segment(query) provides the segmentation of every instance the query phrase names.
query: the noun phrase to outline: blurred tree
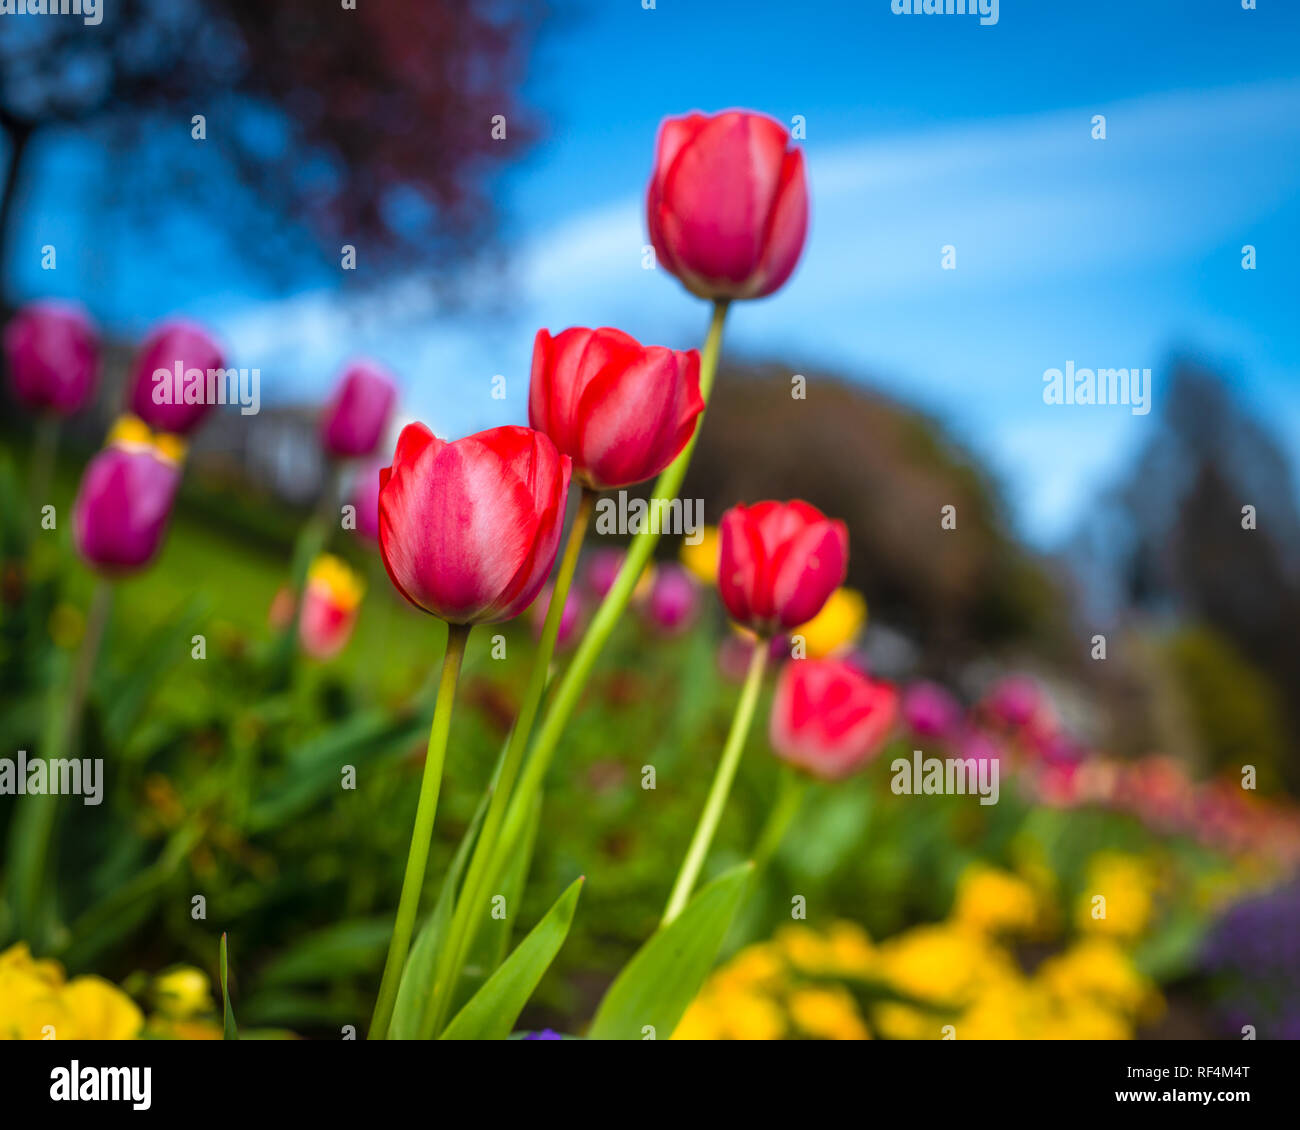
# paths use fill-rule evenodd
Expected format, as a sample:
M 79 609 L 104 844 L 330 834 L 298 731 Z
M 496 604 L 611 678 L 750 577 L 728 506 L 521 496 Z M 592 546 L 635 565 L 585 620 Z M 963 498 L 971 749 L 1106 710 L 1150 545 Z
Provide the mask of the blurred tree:
M 1000 498 L 983 469 L 931 420 L 880 395 L 826 375 L 808 376 L 808 399 L 791 402 L 790 369 L 767 365 L 724 368 L 711 404 L 705 436 L 693 460 L 685 487 L 686 496 L 704 498 L 710 523 L 737 501 L 802 498 L 847 522 L 850 533 L 850 584 L 866 594 L 872 618 L 904 631 L 923 651 L 923 663 L 932 673 L 951 678 L 990 647 L 1033 644 L 1059 656 L 1067 604 L 1045 569 L 1011 537 Z M 955 506 L 956 529 L 945 529 L 940 522 L 944 506 Z
M 1087 577 L 1096 603 L 1208 625 L 1240 655 L 1242 661 L 1268 678 L 1274 699 L 1286 704 L 1286 731 L 1291 755 L 1282 772 L 1292 789 L 1300 789 L 1300 654 L 1294 642 L 1300 623 L 1300 514 L 1293 486 L 1293 470 L 1272 436 L 1239 408 L 1221 376 L 1193 364 L 1182 363 L 1173 367 L 1158 428 L 1128 478 L 1096 506 L 1084 534 L 1078 540 L 1080 574 Z M 1206 661 L 1204 648 L 1194 653 L 1183 648 L 1177 666 L 1190 696 L 1204 696 L 1204 673 L 1212 666 L 1226 679 L 1230 663 Z M 1224 753 L 1222 733 L 1202 734 L 1212 752 Z M 1254 507 L 1254 528 L 1248 528 L 1242 510 Z
M 39 185 L 25 183 L 42 136 L 69 132 L 106 143 L 114 154 L 110 183 L 59 193 L 59 200 L 134 205 L 138 216 L 156 225 L 161 203 L 194 207 L 207 225 L 233 227 L 245 252 L 259 254 L 264 265 L 283 264 L 286 252 L 318 254 L 338 263 L 341 243 L 353 243 L 368 267 L 439 250 L 440 258 L 463 252 L 489 231 L 492 217 L 483 179 L 530 135 L 530 122 L 518 102 L 524 55 L 540 7 L 464 0 L 423 0 L 419 5 L 370 0 L 352 8 L 312 0 L 118 0 L 101 4 L 102 23 L 95 27 L 74 16 L 12 16 L 0 28 L 0 129 L 7 143 L 7 162 L 0 188 L 0 306 L 9 305 L 5 274 L 19 201 L 50 198 Z M 512 144 L 506 147 L 492 136 L 497 114 Z M 194 115 L 204 115 L 201 144 Z

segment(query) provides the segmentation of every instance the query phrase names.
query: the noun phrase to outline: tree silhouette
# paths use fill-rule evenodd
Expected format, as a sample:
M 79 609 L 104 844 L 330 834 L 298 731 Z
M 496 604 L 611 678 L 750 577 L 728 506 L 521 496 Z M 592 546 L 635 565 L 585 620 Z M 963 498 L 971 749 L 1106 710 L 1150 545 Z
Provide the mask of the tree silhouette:
M 283 263 L 287 253 L 337 254 L 341 242 L 352 242 L 371 266 L 438 254 L 442 262 L 473 248 L 492 227 L 486 178 L 529 137 L 530 124 L 518 101 L 525 52 L 538 16 L 520 16 L 525 8 L 464 0 L 423 0 L 418 4 L 365 0 L 354 7 L 313 0 L 116 0 L 101 5 L 102 23 L 92 27 L 76 16 L 12 16 L 0 28 L 0 125 L 9 151 L 0 193 L 0 300 L 8 300 L 4 279 L 19 201 L 47 198 L 40 185 L 26 182 L 43 136 L 72 133 L 110 147 L 114 157 L 110 182 L 76 193 L 111 209 L 126 205 L 147 222 L 155 222 L 162 204 L 194 208 L 213 225 L 221 225 L 268 264 Z M 496 115 L 504 120 L 509 146 L 492 136 Z M 192 135 L 194 115 L 205 116 L 202 145 Z

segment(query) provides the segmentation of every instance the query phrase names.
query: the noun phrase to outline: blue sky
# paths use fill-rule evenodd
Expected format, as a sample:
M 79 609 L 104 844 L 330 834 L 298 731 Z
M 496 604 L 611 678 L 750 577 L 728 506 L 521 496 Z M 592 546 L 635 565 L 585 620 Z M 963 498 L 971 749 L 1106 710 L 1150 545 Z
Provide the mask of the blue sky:
M 738 306 L 728 324 L 728 352 L 785 361 L 794 372 L 828 367 L 932 412 L 991 465 L 1008 495 L 1019 531 L 1042 546 L 1068 533 L 1097 492 L 1120 472 L 1154 426 L 1169 358 L 1177 350 L 1214 361 L 1293 452 L 1300 449 L 1300 331 L 1296 318 L 1300 220 L 1300 3 L 1266 0 L 1249 12 L 1236 0 L 1002 1 L 995 27 L 968 16 L 894 16 L 888 0 L 793 3 L 661 0 L 648 12 L 638 0 L 555 0 L 525 88 L 547 132 L 501 186 L 508 218 L 509 288 L 491 314 L 450 315 L 432 306 L 416 279 L 393 279 L 364 299 L 330 281 L 268 304 L 228 251 L 215 251 L 181 281 L 142 252 L 111 304 L 91 307 L 131 331 L 178 306 L 219 326 L 237 363 L 262 367 L 264 401 L 323 395 L 340 364 L 355 352 L 377 355 L 402 378 L 405 410 L 447 435 L 525 418 L 530 339 L 538 326 L 615 324 L 642 339 L 682 347 L 698 343 L 706 312 L 667 275 L 642 269 L 643 193 L 658 122 L 666 114 L 741 105 L 805 120 L 813 221 L 804 261 L 788 287 L 767 301 Z M 1156 411 L 1043 405 L 1042 372 L 1072 360 L 1080 367 L 1151 367 Z M 1258 270 L 1241 270 L 1241 246 L 1258 247 Z M 1090 137 L 1092 115 L 1107 116 L 1107 140 Z M 957 270 L 941 270 L 940 247 L 955 246 Z M 491 399 L 493 375 L 507 376 L 507 400 Z M 60 285 L 78 289 L 75 269 Z M 466 279 L 469 292 L 493 285 Z

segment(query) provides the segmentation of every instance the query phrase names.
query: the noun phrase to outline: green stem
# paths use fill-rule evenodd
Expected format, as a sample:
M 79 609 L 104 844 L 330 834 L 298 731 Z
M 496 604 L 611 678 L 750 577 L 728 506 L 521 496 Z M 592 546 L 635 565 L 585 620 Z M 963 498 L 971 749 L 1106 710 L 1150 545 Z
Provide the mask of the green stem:
M 52 876 L 54 868 L 54 834 L 59 798 L 56 794 L 29 798 L 13 825 L 13 851 L 12 902 L 20 935 L 39 948 L 49 924 L 41 910 L 55 888 Z M 51 696 L 45 755 L 47 761 L 78 756 L 83 715 L 94 669 L 112 605 L 113 589 L 109 581 L 98 577 L 91 599 L 84 632 L 65 695 L 55 693 Z
M 52 413 L 44 413 L 37 419 L 31 457 L 31 467 L 28 486 L 30 498 L 38 509 L 50 501 L 49 495 L 58 443 L 60 419 Z
M 422 1038 L 432 1038 L 440 1031 L 450 1009 L 459 977 L 480 925 L 480 917 L 473 911 L 482 905 L 482 896 L 494 875 L 489 868 L 509 800 L 545 688 L 563 614 L 590 518 L 598 496 L 596 492 L 584 487 L 554 581 L 550 602 L 525 693 L 511 734 L 502 765 L 441 952 L 433 986 L 433 1007 L 429 1009 Z
M 369 1033 L 369 1039 L 386 1038 L 416 918 L 429 853 L 458 678 L 470 627 L 466 625 L 449 625 L 438 696 L 432 721 L 418 804 L 395 923 Z
M 778 795 L 756 843 L 752 856 L 755 878 L 760 875 L 776 852 L 802 804 L 808 788 L 808 778 L 789 765 L 782 767 Z
M 617 626 L 660 536 L 647 525 L 633 538 L 618 575 L 588 627 L 549 704 L 507 812 L 504 830 L 495 853 L 493 871 L 499 870 L 520 840 L 534 796 L 538 794 L 569 718 L 575 708 L 599 654 Z M 700 394 L 707 406 L 716 373 L 728 303 L 719 299 L 715 304 L 701 358 Z M 652 498 L 671 500 L 678 495 L 704 422 L 702 416 L 689 443 L 672 464 L 661 474 L 652 491 Z
M 767 640 L 760 638 L 755 642 L 748 672 L 728 735 L 704 809 L 666 907 L 661 926 L 670 924 L 686 906 L 704 863 L 729 795 L 753 718 L 761 686 L 769 648 Z

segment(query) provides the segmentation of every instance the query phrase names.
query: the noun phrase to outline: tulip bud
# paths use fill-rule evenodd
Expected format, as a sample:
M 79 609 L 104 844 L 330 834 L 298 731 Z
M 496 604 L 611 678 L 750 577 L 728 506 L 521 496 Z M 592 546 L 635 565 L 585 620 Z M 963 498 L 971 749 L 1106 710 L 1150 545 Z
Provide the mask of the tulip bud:
M 496 427 L 450 443 L 437 438 L 422 424 L 411 424 L 401 432 L 391 466 L 380 473 L 380 547 L 391 581 L 412 604 L 453 624 L 496 622 L 515 617 L 533 602 L 551 571 L 559 544 L 572 465 L 543 433 L 521 426 Z
M 725 513 L 721 521 L 718 584 L 723 602 L 734 621 L 766 637 L 785 632 L 814 618 L 847 575 L 848 535 L 844 522 L 828 519 L 811 504 L 797 500 L 786 503 L 767 501 L 749 507 L 738 505 Z
M 369 541 L 377 541 L 379 534 L 379 511 L 378 507 L 379 485 L 382 464 L 369 464 L 359 470 L 353 480 L 351 500 L 356 516 L 356 532 Z
M 396 386 L 392 378 L 377 364 L 367 361 L 356 361 L 348 367 L 339 381 L 322 415 L 321 432 L 322 443 L 329 454 L 337 458 L 357 458 L 374 454 L 383 440 L 397 396 Z
M 663 633 L 671 635 L 683 632 L 694 622 L 699 609 L 700 600 L 698 583 L 683 566 L 673 563 L 664 563 L 657 568 L 654 581 L 643 607 L 644 613 L 651 624 Z
M 690 440 L 704 405 L 699 388 L 699 355 L 695 350 L 680 352 L 657 346 L 643 347 L 621 330 L 571 328 L 553 338 L 544 328 L 536 335 L 530 387 L 529 414 L 531 425 L 549 436 L 559 451 L 572 459 L 574 477 L 593 490 L 622 488 L 653 478 L 672 462 Z
M 788 762 L 826 781 L 846 777 L 879 753 L 888 737 L 897 713 L 898 694 L 889 683 L 873 681 L 849 663 L 835 659 L 806 659 L 787 662 L 779 676 L 770 719 L 770 741 L 777 754 Z
M 60 416 L 72 415 L 83 407 L 93 393 L 98 376 L 100 348 L 99 335 L 87 315 L 76 305 L 53 301 L 32 302 L 18 311 L 5 328 L 3 344 L 13 394 L 16 400 L 33 410 L 48 411 Z
M 1027 725 L 1033 720 L 1041 705 L 1042 696 L 1035 681 L 1027 676 L 1010 676 L 1000 681 L 992 690 L 987 701 L 988 708 L 994 718 L 1006 725 L 1015 728 Z
M 128 409 L 153 430 L 185 436 L 196 429 L 214 405 L 208 394 L 208 372 L 225 368 L 222 349 L 200 325 L 176 319 L 162 325 L 149 334 L 136 360 Z
M 744 299 L 764 297 L 776 291 L 792 273 L 801 253 L 807 229 L 808 203 L 802 152 L 786 147 L 790 138 L 781 124 L 763 114 L 732 110 L 712 116 L 696 113 L 662 122 L 647 202 L 648 228 L 658 261 L 693 293 L 706 299 Z
M 85 470 L 73 508 L 74 541 L 80 555 L 101 572 L 113 576 L 137 570 L 149 563 L 160 547 L 180 479 L 180 467 L 151 444 L 114 444 L 105 448 L 92 459 Z
M 304 653 L 313 658 L 322 660 L 331 658 L 341 650 L 351 635 L 364 589 L 364 582 L 342 559 L 330 554 L 322 554 L 311 564 L 304 592 L 302 612 L 299 618 L 299 639 Z
M 939 738 L 951 736 L 960 721 L 962 713 L 961 706 L 946 689 L 934 683 L 921 681 L 910 685 L 904 693 L 901 706 L 902 715 L 910 730 L 918 736 L 926 738 Z

